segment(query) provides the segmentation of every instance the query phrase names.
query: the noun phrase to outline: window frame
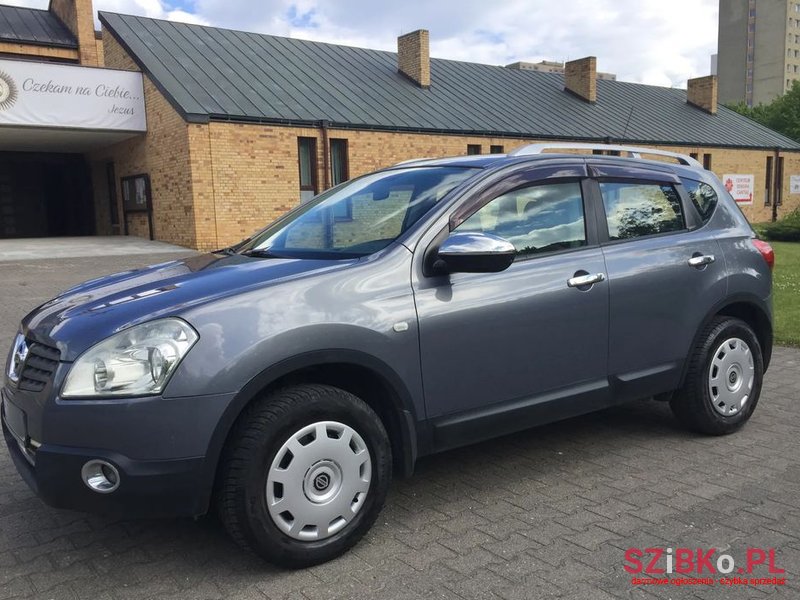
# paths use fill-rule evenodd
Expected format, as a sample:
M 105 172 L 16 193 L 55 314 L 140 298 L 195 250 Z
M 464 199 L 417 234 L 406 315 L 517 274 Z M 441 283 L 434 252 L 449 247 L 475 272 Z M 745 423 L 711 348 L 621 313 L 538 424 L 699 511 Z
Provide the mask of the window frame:
M 681 183 L 679 193 L 682 199 L 685 195 L 686 200 L 683 202 L 685 209 L 689 211 L 687 214 L 687 225 L 689 216 L 698 224 L 695 226 L 690 226 L 688 231 L 694 231 L 708 225 L 714 217 L 721 202 L 720 195 L 712 184 L 699 178 L 681 177 Z M 709 186 L 715 195 L 716 199 L 712 210 L 708 217 L 704 217 L 690 196 L 686 182 L 691 182 Z
M 646 178 L 600 177 L 593 178 L 596 210 L 596 217 L 599 221 L 598 228 L 601 239 L 600 246 L 606 246 L 629 243 L 680 234 L 695 230 L 703 225 L 699 215 L 694 207 L 689 210 L 691 200 L 679 179 L 665 178 L 656 176 L 651 179 Z M 649 185 L 658 186 L 669 185 L 674 188 L 678 196 L 682 212 L 683 228 L 671 231 L 621 239 L 611 239 L 605 205 L 599 183 L 617 183 L 633 185 Z
M 297 140 L 298 174 L 300 198 L 300 204 L 304 203 L 302 200 L 302 191 L 312 191 L 314 196 L 319 194 L 318 170 L 317 139 L 313 137 L 303 136 L 298 136 Z M 302 158 L 301 147 L 304 141 L 310 142 L 310 165 L 311 185 L 304 185 L 302 178 Z
M 696 230 L 704 225 L 700 215 L 693 205 L 678 175 L 667 164 L 662 168 L 639 164 L 625 165 L 615 162 L 594 159 L 587 161 L 590 180 L 591 203 L 594 209 L 600 246 L 633 242 L 683 233 Z M 605 208 L 599 184 L 606 181 L 625 183 L 662 185 L 669 184 L 675 188 L 680 198 L 684 221 L 684 229 L 645 236 L 616 240 L 610 239 Z
M 331 179 L 332 187 L 350 180 L 349 142 L 347 138 L 330 138 L 329 143 Z M 340 181 L 335 181 L 334 160 L 334 148 L 342 149 L 343 153 L 341 157 L 342 169 L 344 173 L 344 178 Z
M 500 180 L 493 182 L 488 186 L 473 193 L 453 206 L 448 217 L 447 227 L 438 234 L 426 251 L 425 265 L 430 261 L 429 254 L 451 233 L 465 221 L 495 199 L 518 189 L 544 185 L 579 182 L 582 199 L 586 244 L 578 247 L 555 250 L 547 252 L 516 256 L 514 263 L 596 248 L 600 245 L 600 239 L 593 198 L 591 198 L 591 182 L 585 164 L 577 163 L 559 163 L 557 164 L 517 167 L 513 172 L 505 172 Z
M 571 248 L 566 248 L 545 252 L 521 254 L 519 250 L 515 256 L 514 262 L 520 262 L 537 258 L 581 250 L 592 247 L 589 242 L 589 222 L 590 216 L 587 212 L 586 192 L 583 185 L 584 178 L 572 177 L 565 177 L 547 180 L 536 180 L 514 187 L 507 189 L 502 192 L 495 195 L 489 200 L 483 204 L 468 217 L 463 220 L 456 228 L 462 225 L 473 216 L 499 198 L 517 191 L 540 187 L 573 184 L 577 184 L 581 195 L 581 203 L 583 211 L 584 238 L 585 244 Z
M 332 187 L 334 187 L 350 180 L 349 142 L 347 138 L 330 138 L 329 143 L 330 175 Z M 334 179 L 334 145 L 343 149 L 342 163 L 344 174 L 344 180 L 337 182 Z M 344 215 L 339 215 L 333 214 L 334 222 L 348 222 L 353 220 L 353 208 L 352 201 L 349 200 L 344 204 L 346 211 Z

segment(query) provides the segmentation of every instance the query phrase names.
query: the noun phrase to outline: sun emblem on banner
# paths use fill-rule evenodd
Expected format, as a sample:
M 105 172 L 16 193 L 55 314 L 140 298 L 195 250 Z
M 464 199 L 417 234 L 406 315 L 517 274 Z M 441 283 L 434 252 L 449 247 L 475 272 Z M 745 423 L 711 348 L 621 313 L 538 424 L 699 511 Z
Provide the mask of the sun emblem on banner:
M 0 110 L 4 110 L 9 108 L 13 105 L 17 98 L 18 93 L 15 81 L 6 73 L 0 70 Z

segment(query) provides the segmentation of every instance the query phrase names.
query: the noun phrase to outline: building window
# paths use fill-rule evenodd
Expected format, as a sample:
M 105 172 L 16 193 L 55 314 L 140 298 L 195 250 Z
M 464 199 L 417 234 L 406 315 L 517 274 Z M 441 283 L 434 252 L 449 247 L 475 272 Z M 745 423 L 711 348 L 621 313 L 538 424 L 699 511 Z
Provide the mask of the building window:
M 147 221 L 149 232 L 149 239 L 155 239 L 152 215 L 152 200 L 149 174 L 138 174 L 132 176 L 122 177 L 121 183 L 123 214 L 124 234 L 128 236 L 129 232 L 128 214 L 137 213 L 144 215 Z
M 504 146 L 502 145 L 491 145 L 490 148 L 490 153 L 493 154 L 503 154 L 504 152 Z
M 300 183 L 300 199 L 301 203 L 307 202 L 317 194 L 317 168 L 316 138 L 298 137 L 298 144 L 299 175 Z
M 775 167 L 775 183 L 773 196 L 776 205 L 782 205 L 783 178 L 784 168 L 784 157 L 778 157 Z
M 773 157 L 771 156 L 766 157 L 765 174 L 765 193 L 764 202 L 765 206 L 769 206 L 771 203 L 771 192 L 773 184 L 772 178 L 773 164 Z
M 698 153 L 696 152 L 691 152 L 690 155 L 690 157 L 696 160 L 698 159 Z
M 482 151 L 481 146 L 480 144 L 468 144 L 467 147 L 467 155 L 480 155 Z
M 348 139 L 330 139 L 330 155 L 331 181 L 334 186 L 349 180 Z M 346 201 L 337 203 L 333 208 L 333 216 L 335 221 L 349 221 L 353 220 L 353 206 L 352 199 L 348 198 Z
M 330 139 L 330 146 L 331 176 L 332 185 L 337 185 L 349 179 L 348 139 Z
M 704 153 L 703 158 L 703 165 L 704 169 L 709 170 L 711 170 L 712 166 L 712 155 L 709 153 Z

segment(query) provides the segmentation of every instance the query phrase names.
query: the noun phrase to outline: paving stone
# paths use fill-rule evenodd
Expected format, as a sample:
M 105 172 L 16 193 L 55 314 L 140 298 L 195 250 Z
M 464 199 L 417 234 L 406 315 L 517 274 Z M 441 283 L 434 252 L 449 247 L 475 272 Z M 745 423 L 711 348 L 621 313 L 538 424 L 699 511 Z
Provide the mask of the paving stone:
M 301 571 L 282 571 L 237 548 L 211 519 L 196 523 L 190 520 L 130 521 L 51 509 L 33 496 L 15 470 L 5 450 L 0 450 L 0 598 L 121 600 L 202 598 L 247 600 L 339 598 L 373 600 L 537 598 L 606 599 L 704 598 L 719 599 L 800 598 L 800 349 L 776 348 L 759 405 L 750 423 L 734 435 L 708 438 L 682 430 L 663 402 L 638 402 L 420 460 L 415 478 L 394 482 L 386 507 L 375 526 L 350 553 L 336 561 Z M 628 548 L 664 547 L 719 548 L 743 564 L 747 547 L 775 548 L 778 566 L 785 569 L 786 586 L 742 589 L 633 586 L 623 567 Z M 39 264 L 41 275 L 26 296 L 0 289 L 0 352 L 7 348 L 21 318 L 32 305 L 75 283 L 108 272 L 140 266 L 166 257 L 129 256 L 54 260 Z M 20 276 L 12 265 L 0 264 L 0 279 L 13 291 Z

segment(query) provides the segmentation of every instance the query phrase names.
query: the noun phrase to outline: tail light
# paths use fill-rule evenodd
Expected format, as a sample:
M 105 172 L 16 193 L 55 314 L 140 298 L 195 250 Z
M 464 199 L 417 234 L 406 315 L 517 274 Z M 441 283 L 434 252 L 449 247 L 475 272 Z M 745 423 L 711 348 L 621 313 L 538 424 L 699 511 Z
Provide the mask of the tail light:
M 757 239 L 752 240 L 753 245 L 760 253 L 766 262 L 770 270 L 774 268 L 775 258 L 774 251 L 770 244 L 764 241 Z

